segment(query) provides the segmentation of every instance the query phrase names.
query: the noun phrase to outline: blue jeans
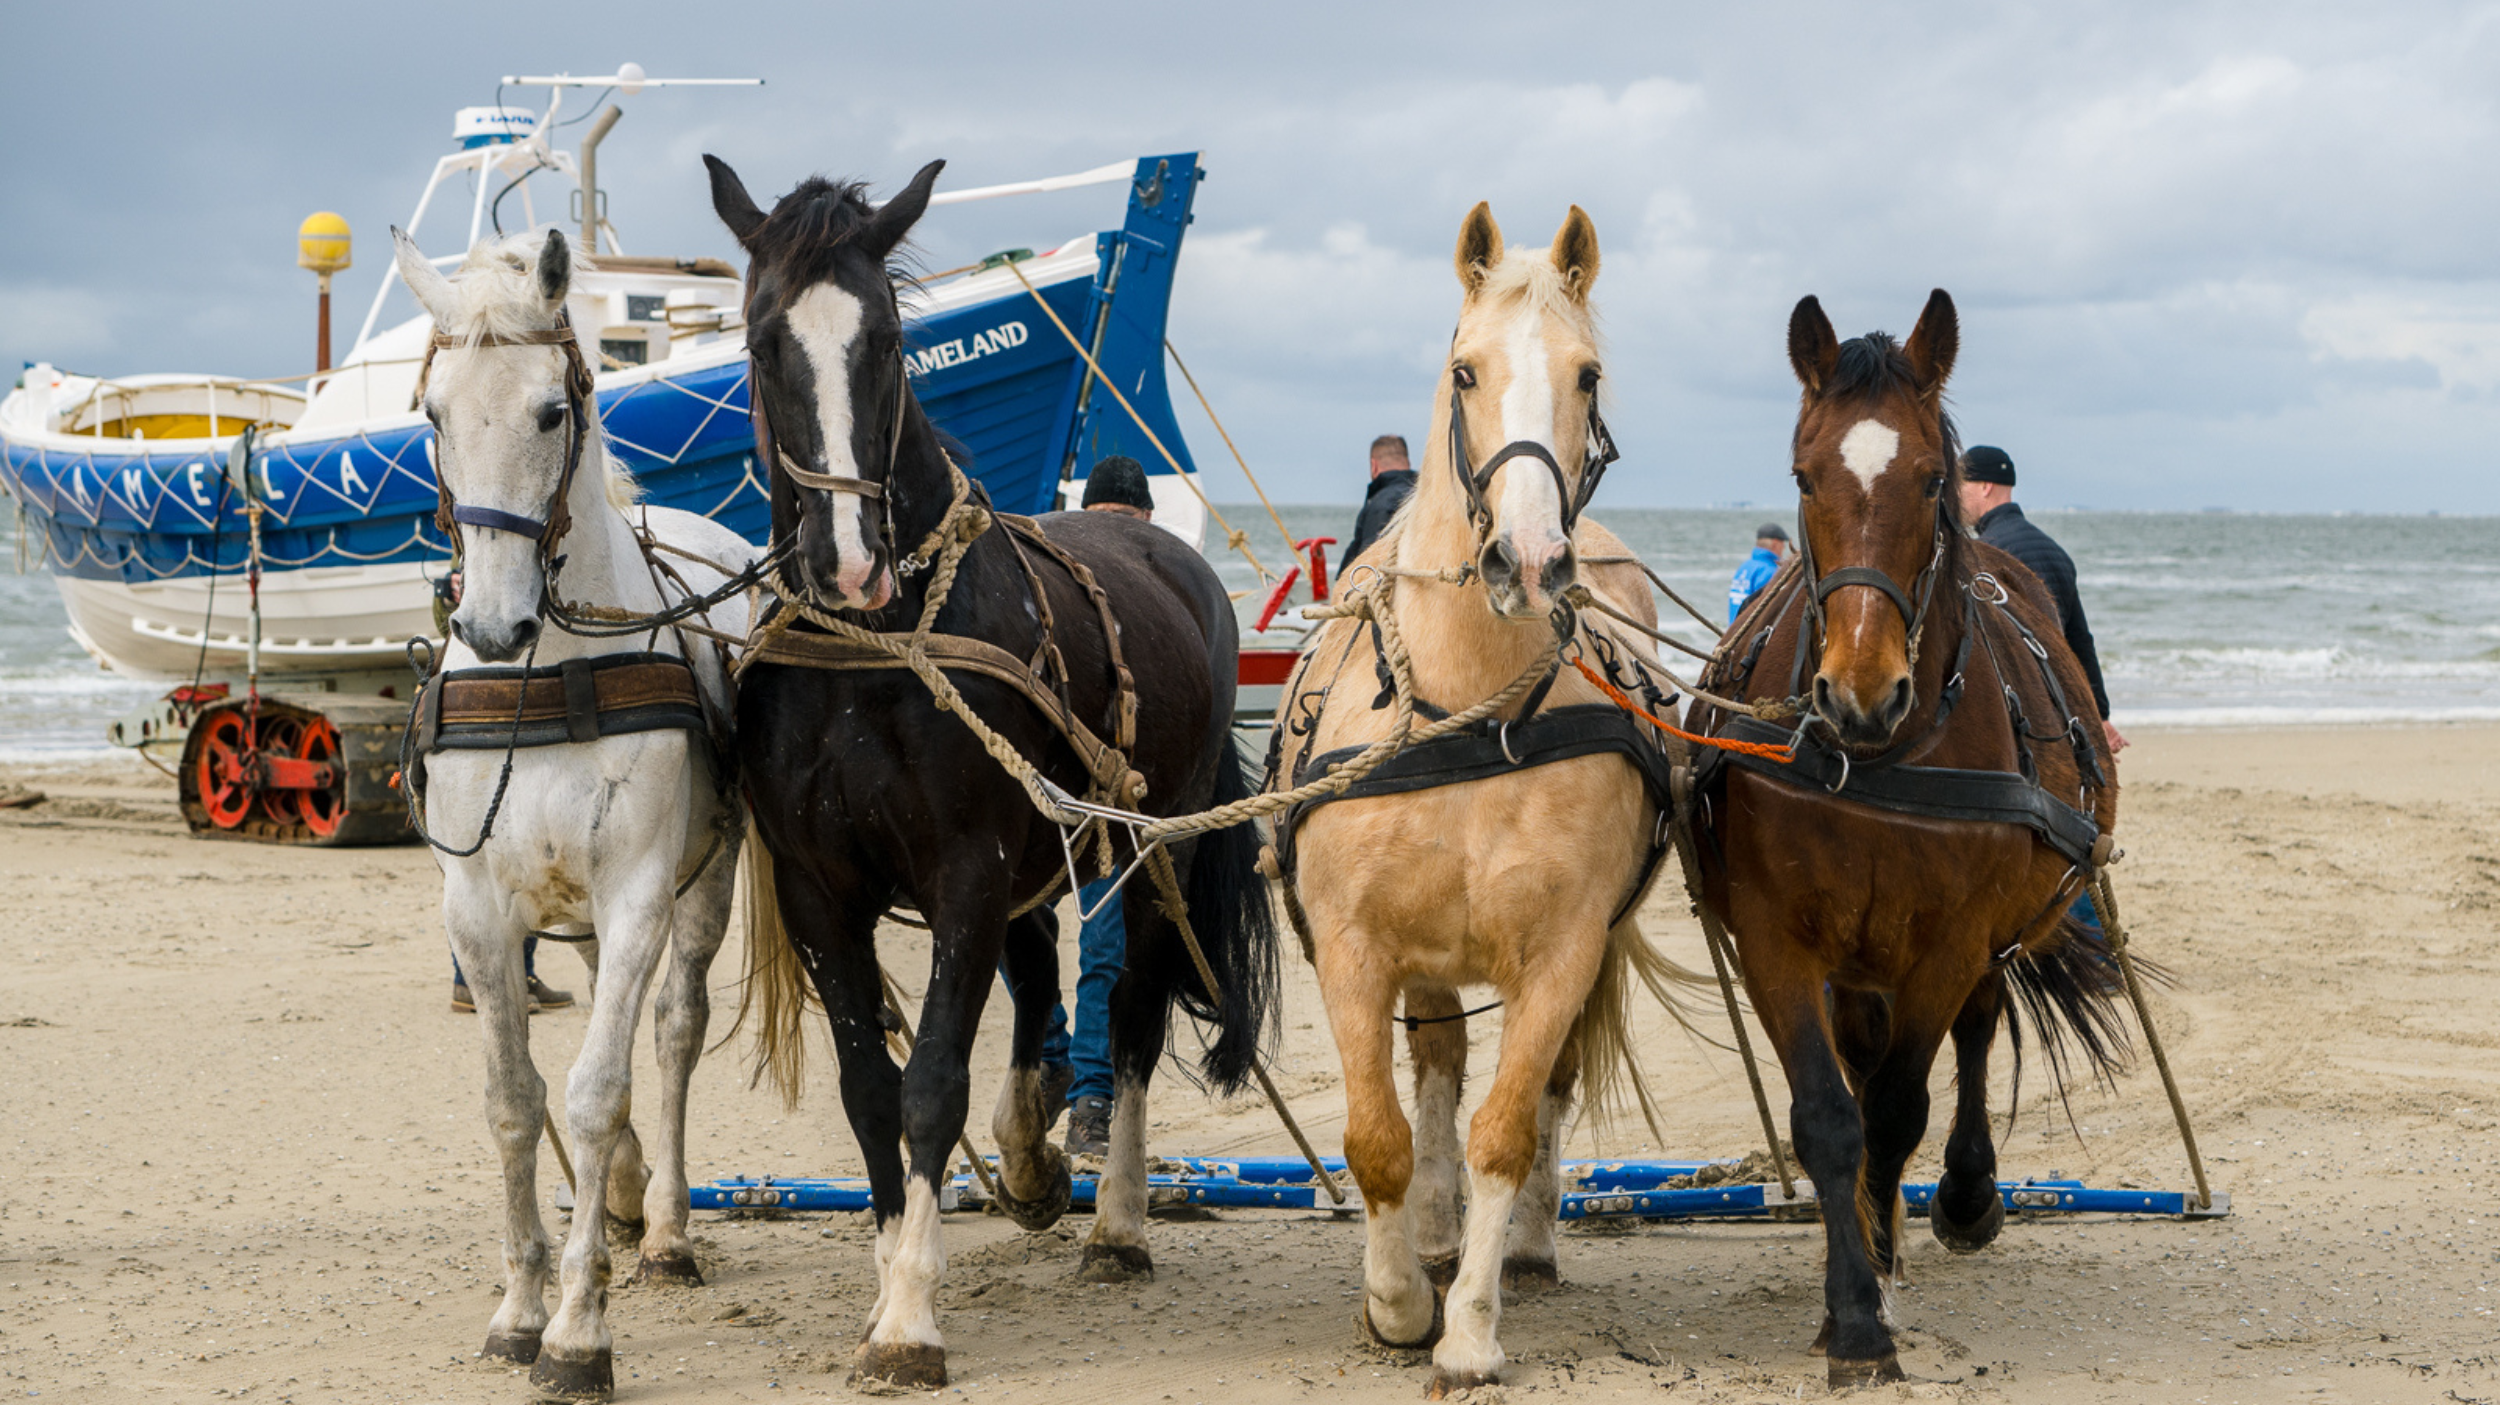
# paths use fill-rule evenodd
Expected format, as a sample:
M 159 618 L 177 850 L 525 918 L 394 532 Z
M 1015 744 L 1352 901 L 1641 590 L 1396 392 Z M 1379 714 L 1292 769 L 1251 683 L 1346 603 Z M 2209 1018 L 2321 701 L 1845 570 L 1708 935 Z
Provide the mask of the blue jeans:
M 1049 1017 L 1040 1057 L 1042 1065 L 1069 1064 L 1075 1073 L 1068 1100 L 1089 1096 L 1111 1098 L 1114 1084 L 1110 1050 L 1110 995 L 1125 967 L 1125 927 L 1121 895 L 1111 894 L 1111 879 L 1086 883 L 1079 891 L 1079 908 L 1090 909 L 1101 902 L 1101 910 L 1081 925 L 1079 936 L 1079 971 L 1073 1036 L 1065 1003 L 1055 1003 Z

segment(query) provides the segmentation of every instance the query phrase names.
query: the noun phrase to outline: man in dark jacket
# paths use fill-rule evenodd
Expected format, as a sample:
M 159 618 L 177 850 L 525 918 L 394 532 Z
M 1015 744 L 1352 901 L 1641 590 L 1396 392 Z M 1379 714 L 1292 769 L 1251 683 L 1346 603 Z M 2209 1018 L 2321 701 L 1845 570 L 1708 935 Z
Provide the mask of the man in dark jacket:
M 1964 520 L 1978 539 L 2011 554 L 2039 578 L 2057 603 L 2064 638 L 2082 665 L 2102 717 L 2107 740 L 2113 754 L 2129 743 L 2108 719 L 2110 707 L 2094 640 L 2077 592 L 2075 568 L 2068 553 L 2026 517 L 2013 500 L 2015 465 L 2002 448 L 1975 444 L 1962 455 L 1963 479 L 1960 492 Z
M 1375 438 L 1370 449 L 1371 479 L 1353 536 L 1343 550 L 1338 567 L 1339 575 L 1385 531 L 1394 514 L 1413 492 L 1417 476 L 1412 468 L 1406 441 L 1402 436 L 1391 434 Z

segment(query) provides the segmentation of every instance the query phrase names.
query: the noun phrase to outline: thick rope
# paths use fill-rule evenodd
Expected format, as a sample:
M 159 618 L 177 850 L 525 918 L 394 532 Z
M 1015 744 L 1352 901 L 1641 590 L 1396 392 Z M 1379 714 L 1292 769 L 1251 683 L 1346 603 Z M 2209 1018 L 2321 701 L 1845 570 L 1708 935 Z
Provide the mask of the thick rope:
M 1758 743 L 1718 738 L 1686 731 L 1651 713 L 1589 665 L 1584 657 L 1575 651 L 1569 660 L 1582 675 L 1602 692 L 1619 708 L 1640 718 L 1659 730 L 1694 744 L 1730 752 L 1764 757 L 1785 764 L 1794 761 L 1795 743 Z
M 1166 337 L 1165 348 L 1248 481 L 1285 541 L 1289 562 L 1298 549 L 1298 543 L 1265 492 L 1263 486 L 1230 436 L 1228 431 L 1170 340 Z
M 1740 1009 L 1734 986 L 1735 953 L 1733 944 L 1717 916 L 1702 899 L 1703 890 L 1694 833 L 1690 824 L 1689 763 L 1680 760 L 1675 772 L 1673 801 L 1678 811 L 1671 828 L 1671 841 L 1678 855 L 1686 883 L 1691 909 L 1700 921 L 1775 1170 L 1786 1198 L 1795 1200 L 1794 1178 L 1781 1147 L 1765 1086 Z
M 2108 944 L 2118 963 L 2131 1001 L 2152 1053 L 2179 1130 L 2197 1188 L 2200 1209 L 2210 1209 L 2214 1202 L 2185 1103 L 2155 1024 L 2129 949 L 2127 935 L 2119 921 L 2107 864 L 2095 869 L 2090 891 Z
M 1140 429 L 1183 484 L 1198 498 L 1203 508 L 1226 534 L 1228 548 L 1239 552 L 1258 573 L 1263 582 L 1274 577 L 1247 546 L 1247 534 L 1232 526 L 1119 388 L 1101 369 L 1094 356 L 1067 326 L 1014 261 L 1006 265 L 1086 365 L 1091 375 L 1106 389 Z
M 1221 987 L 1191 925 L 1168 848 L 1159 846 L 1150 851 L 1149 865 L 1159 890 L 1161 911 L 1176 924 L 1209 1000 L 1220 1006 L 1223 999 Z M 1346 1196 L 1294 1118 L 1255 1050 L 1251 1056 L 1251 1069 L 1268 1100 L 1334 1204 L 1344 1204 Z

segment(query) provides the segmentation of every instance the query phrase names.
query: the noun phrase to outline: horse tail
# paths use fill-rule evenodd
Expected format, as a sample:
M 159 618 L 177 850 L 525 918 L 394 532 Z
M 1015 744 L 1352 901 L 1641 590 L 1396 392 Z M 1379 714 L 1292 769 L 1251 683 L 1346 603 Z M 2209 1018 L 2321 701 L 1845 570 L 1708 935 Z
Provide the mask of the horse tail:
M 1174 984 L 1174 998 L 1192 1015 L 1217 1027 L 1202 1062 L 1203 1075 L 1217 1088 L 1230 1094 L 1243 1088 L 1277 1021 L 1280 984 L 1277 923 L 1268 883 L 1256 867 L 1261 840 L 1255 824 L 1247 820 L 1197 837 L 1182 894 L 1188 918 L 1214 978 L 1219 997 L 1210 999 L 1192 969 Z M 1211 804 L 1218 807 L 1251 797 L 1257 790 L 1248 762 L 1226 729 Z
M 2135 1049 L 2122 1009 L 2127 999 L 2123 973 L 2101 927 L 2069 911 L 2061 915 L 2047 942 L 2023 951 L 2004 968 L 2004 981 L 2016 998 L 2003 1003 L 2018 1088 L 2023 1057 L 2023 1022 L 2033 1025 L 2062 1099 L 2077 1055 L 2095 1082 L 2114 1088 L 2116 1077 L 2132 1065 Z M 2170 978 L 2166 969 L 2137 959 L 2138 972 L 2167 985 Z
M 1666 1145 L 1659 1108 L 1638 1060 L 1631 1015 L 1631 996 L 1636 986 L 1645 987 L 1682 1027 L 1698 1034 L 1677 992 L 1678 985 L 1708 986 L 1712 981 L 1663 956 L 1643 933 L 1635 917 L 1627 915 L 1610 930 L 1597 978 L 1574 1027 L 1586 1089 L 1584 1104 L 1603 1122 L 1619 1116 L 1626 1092 L 1651 1133 L 1653 1144 Z
M 788 1107 L 796 1108 L 802 1083 L 805 1051 L 805 1015 L 815 996 L 780 917 L 772 855 L 752 823 L 742 857 L 746 921 L 745 966 L 736 1018 L 720 1043 L 726 1044 L 754 1013 L 757 1029 L 750 1069 L 750 1088 L 759 1086 L 769 1078 Z

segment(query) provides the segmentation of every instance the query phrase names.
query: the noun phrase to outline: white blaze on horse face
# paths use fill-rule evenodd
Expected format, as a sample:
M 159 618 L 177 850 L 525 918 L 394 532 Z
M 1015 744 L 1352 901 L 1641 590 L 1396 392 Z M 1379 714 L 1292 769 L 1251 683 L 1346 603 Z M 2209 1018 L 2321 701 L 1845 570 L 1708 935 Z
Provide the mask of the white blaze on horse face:
M 1858 478 L 1864 490 L 1871 491 L 1876 479 L 1894 462 L 1899 444 L 1899 432 L 1872 417 L 1860 420 L 1847 431 L 1840 444 L 1843 465 Z
M 1503 340 L 1510 378 L 1502 395 L 1501 416 L 1504 444 L 1526 441 L 1554 448 L 1555 398 L 1541 310 L 1531 305 L 1520 310 Z M 1561 502 L 1552 477 L 1533 458 L 1518 458 L 1505 465 L 1498 516 L 1502 531 L 1520 557 L 1523 574 L 1532 574 L 1561 546 Z
M 851 401 L 847 370 L 850 348 L 864 325 L 864 308 L 859 299 L 828 281 L 808 287 L 790 306 L 786 317 L 790 330 L 806 355 L 815 379 L 818 428 L 823 460 L 817 470 L 846 478 L 862 476 L 851 446 L 856 413 Z M 864 595 L 872 562 L 863 531 L 859 497 L 849 493 L 833 493 L 828 506 L 838 561 L 835 587 L 845 599 Z

